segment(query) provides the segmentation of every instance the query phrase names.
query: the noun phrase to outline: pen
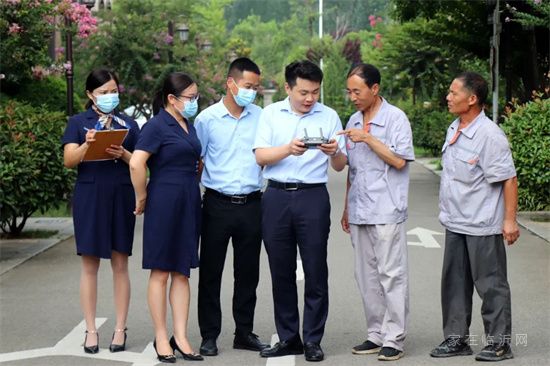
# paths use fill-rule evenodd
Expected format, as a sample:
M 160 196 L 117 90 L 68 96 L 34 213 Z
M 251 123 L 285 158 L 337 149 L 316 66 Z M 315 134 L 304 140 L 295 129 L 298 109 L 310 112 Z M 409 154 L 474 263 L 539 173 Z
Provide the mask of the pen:
M 88 131 L 91 130 L 85 127 L 83 127 L 85 131 Z

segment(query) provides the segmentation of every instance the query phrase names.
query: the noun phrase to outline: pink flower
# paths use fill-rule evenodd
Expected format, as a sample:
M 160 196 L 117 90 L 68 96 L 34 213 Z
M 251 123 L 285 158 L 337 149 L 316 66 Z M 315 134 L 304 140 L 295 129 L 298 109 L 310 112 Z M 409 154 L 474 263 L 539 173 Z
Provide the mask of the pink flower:
M 20 3 L 20 0 L 6 0 L 6 4 L 7 3 L 10 5 L 16 5 Z
M 374 19 L 370 21 L 370 25 L 373 29 L 376 25 L 376 19 L 375 21 Z
M 63 68 L 67 71 L 73 70 L 72 69 L 72 65 L 70 61 L 69 61 L 65 63 L 63 63 Z
M 369 15 L 368 19 L 371 20 L 369 21 L 375 20 L 375 16 L 373 15 Z
M 22 29 L 17 23 L 11 23 L 11 24 L 8 31 L 9 34 L 18 33 L 20 33 Z
M 377 34 L 375 36 L 376 40 L 380 40 L 382 37 L 383 36 L 379 33 L 375 33 Z
M 119 84 L 118 87 L 119 93 L 121 93 L 121 94 L 125 92 L 125 90 L 126 90 L 124 85 L 123 84 Z
M 164 40 L 165 44 L 170 45 L 173 43 L 173 36 L 172 36 L 168 34 L 164 37 Z
M 534 3 L 538 5 L 541 4 L 542 0 L 534 0 Z
M 59 56 L 63 55 L 65 51 L 65 48 L 63 47 L 56 47 L 55 50 L 56 55 Z
M 380 16 L 376 18 L 377 22 L 382 22 L 383 20 Z

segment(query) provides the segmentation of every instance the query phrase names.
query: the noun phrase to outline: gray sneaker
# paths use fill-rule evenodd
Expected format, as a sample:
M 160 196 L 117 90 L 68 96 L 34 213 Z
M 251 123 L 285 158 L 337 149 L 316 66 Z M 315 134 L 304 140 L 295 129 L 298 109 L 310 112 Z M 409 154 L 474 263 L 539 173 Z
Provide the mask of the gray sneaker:
M 358 355 L 374 354 L 379 352 L 381 348 L 381 346 L 367 340 L 361 344 L 356 346 L 352 348 L 352 353 Z
M 448 357 L 459 356 L 472 355 L 473 352 L 466 339 L 461 337 L 449 337 L 438 346 L 431 351 L 430 354 L 431 357 L 441 358 Z
M 506 343 L 502 344 L 494 344 L 486 346 L 483 350 L 475 356 L 476 361 L 501 361 L 507 359 L 513 359 L 513 354 L 509 344 Z

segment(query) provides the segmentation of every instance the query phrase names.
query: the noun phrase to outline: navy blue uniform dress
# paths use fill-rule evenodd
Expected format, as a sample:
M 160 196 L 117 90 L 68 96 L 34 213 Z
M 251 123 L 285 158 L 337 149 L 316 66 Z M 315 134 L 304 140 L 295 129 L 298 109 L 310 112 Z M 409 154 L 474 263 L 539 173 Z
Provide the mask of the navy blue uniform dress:
M 112 250 L 131 255 L 132 249 L 135 220 L 133 212 L 135 208 L 135 194 L 131 183 L 128 165 L 120 159 L 103 161 L 83 162 L 78 165 L 78 173 L 73 195 L 73 218 L 77 255 L 86 255 L 110 259 Z M 85 142 L 86 129 L 94 129 L 100 116 L 90 107 L 88 110 L 70 118 L 62 140 L 63 145 L 70 143 L 81 144 Z M 130 130 L 123 143 L 125 149 L 132 152 L 138 139 L 139 133 L 139 127 L 134 120 L 115 112 L 115 116 L 122 119 Z M 112 118 L 111 128 L 120 129 L 125 128 L 116 122 L 116 118 Z
M 191 268 L 198 268 L 198 243 L 200 228 L 200 213 L 201 209 L 200 194 L 197 172 L 197 167 L 201 151 L 201 145 L 194 128 L 189 122 L 187 134 L 174 118 L 162 108 L 159 113 L 143 126 L 136 149 L 146 151 L 152 154 L 147 161 L 150 173 L 144 215 L 143 246 L 143 268 L 178 272 L 189 277 Z

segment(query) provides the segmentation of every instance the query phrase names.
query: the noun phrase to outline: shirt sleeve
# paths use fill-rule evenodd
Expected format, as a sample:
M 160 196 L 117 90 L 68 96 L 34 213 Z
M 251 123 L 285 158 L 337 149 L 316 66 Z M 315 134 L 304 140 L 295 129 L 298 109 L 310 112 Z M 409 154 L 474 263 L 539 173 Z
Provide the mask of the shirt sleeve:
M 62 146 L 71 143 L 81 144 L 85 141 L 81 138 L 79 128 L 81 125 L 79 118 L 73 117 L 69 120 L 65 129 L 64 134 L 62 138 Z
M 263 148 L 272 147 L 272 139 L 273 131 L 271 125 L 271 116 L 268 109 L 263 109 L 260 115 L 254 143 L 253 150 L 257 148 Z
M 508 141 L 504 133 L 501 130 L 500 133 L 489 136 L 481 153 L 479 163 L 483 171 L 485 177 L 489 183 L 494 183 L 503 181 L 514 177 L 516 174 L 514 163 Z
M 337 141 L 339 150 L 344 154 L 347 156 L 347 152 L 346 145 L 345 135 L 337 135 L 337 132 L 342 131 L 343 129 L 342 123 L 337 113 L 334 113 L 332 129 L 332 131 L 330 131 L 329 139 L 333 139 Z
M 399 157 L 408 161 L 413 161 L 415 160 L 412 136 L 412 132 L 409 121 L 404 112 L 397 120 L 394 125 L 394 135 L 390 142 L 390 146 L 388 146 L 391 151 Z
M 139 135 L 138 141 L 135 147 L 135 150 L 141 150 L 146 151 L 152 154 L 157 153 L 161 145 L 162 141 L 162 132 L 157 121 L 150 121 L 145 123 Z
M 201 157 L 204 157 L 206 155 L 207 147 L 209 141 L 208 136 L 208 126 L 207 122 L 208 120 L 202 112 L 194 119 L 194 126 L 196 130 L 197 136 L 202 146 L 201 151 Z

